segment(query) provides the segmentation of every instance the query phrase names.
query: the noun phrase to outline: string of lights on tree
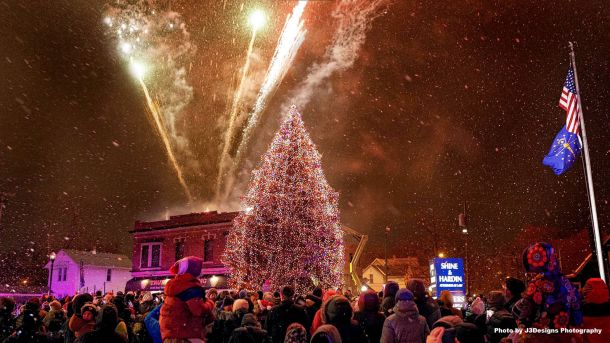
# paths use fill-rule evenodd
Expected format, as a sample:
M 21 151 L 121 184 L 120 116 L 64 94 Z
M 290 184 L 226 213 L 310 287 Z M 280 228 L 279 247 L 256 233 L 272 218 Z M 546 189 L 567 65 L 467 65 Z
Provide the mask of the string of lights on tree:
M 230 270 L 232 286 L 260 289 L 265 285 L 273 289 L 292 284 L 299 293 L 304 293 L 316 284 L 324 288 L 333 288 L 341 285 L 342 267 L 344 263 L 343 236 L 339 220 L 338 195 L 328 184 L 321 166 L 321 157 L 306 130 L 300 114 L 293 106 L 263 158 L 260 168 L 254 171 L 247 193 L 242 199 L 244 211 L 234 220 L 234 227 L 227 239 L 226 250 L 223 260 Z

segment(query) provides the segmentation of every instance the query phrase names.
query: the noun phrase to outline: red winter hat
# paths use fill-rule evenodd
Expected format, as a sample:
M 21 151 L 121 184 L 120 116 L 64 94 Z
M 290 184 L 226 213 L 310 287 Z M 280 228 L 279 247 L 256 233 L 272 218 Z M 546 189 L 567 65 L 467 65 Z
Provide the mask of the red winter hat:
M 178 275 L 189 274 L 197 278 L 201 273 L 203 259 L 193 256 L 189 256 L 184 258 L 177 261 L 169 270 L 171 274 Z
M 608 288 L 604 281 L 600 278 L 589 278 L 582 290 L 584 301 L 586 303 L 601 304 L 607 302 L 609 297 Z

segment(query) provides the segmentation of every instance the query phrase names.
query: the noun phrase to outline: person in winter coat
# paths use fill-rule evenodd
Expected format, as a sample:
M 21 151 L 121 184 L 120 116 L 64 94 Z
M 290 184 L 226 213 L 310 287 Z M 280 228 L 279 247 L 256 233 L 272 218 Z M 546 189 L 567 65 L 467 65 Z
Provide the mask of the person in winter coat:
M 146 328 L 147 333 L 150 337 L 154 343 L 163 343 L 159 324 L 159 320 L 162 304 L 156 306 L 153 310 L 148 313 L 144 319 L 144 324 Z
M 284 343 L 308 343 L 307 331 L 304 326 L 298 323 L 292 323 L 288 328 L 285 336 Z
M 235 329 L 232 334 L 229 340 L 229 343 L 271 343 L 271 339 L 266 330 L 263 330 L 255 315 L 250 313 L 244 315 L 242 320 L 241 327 Z
M 54 300 L 49 304 L 50 310 L 44 318 L 43 323 L 48 330 L 53 332 L 61 330 L 61 325 L 65 319 L 65 314 L 63 310 L 60 301 Z
M 489 310 L 492 314 L 486 322 L 488 342 L 493 343 L 499 343 L 503 338 L 508 336 L 509 333 L 501 333 L 496 329 L 513 329 L 517 327 L 516 319 L 505 309 L 505 298 L 502 291 L 490 291 L 488 299 Z
M 385 286 L 383 292 L 384 296 L 382 302 L 381 307 L 384 314 L 387 317 L 393 314 L 393 310 L 395 305 L 395 296 L 399 289 L 399 284 L 394 281 L 389 281 Z
M 127 339 L 116 332 L 116 328 L 119 321 L 118 313 L 115 306 L 111 304 L 108 304 L 103 306 L 98 315 L 96 321 L 96 329 L 81 336 L 76 341 L 76 343 L 99 343 L 103 342 L 114 343 L 126 343 Z
M 310 329 L 310 334 L 314 335 L 313 334 L 320 326 L 324 324 L 322 318 L 323 313 L 322 315 L 321 307 L 315 314 L 312 321 Z M 335 290 L 329 289 L 323 294 L 322 300 L 322 304 L 323 304 L 329 299 L 337 294 Z
M 421 279 L 412 279 L 407 282 L 407 287 L 413 294 L 415 298 L 415 302 L 418 308 L 419 314 L 425 317 L 429 328 L 433 326 L 433 325 L 441 316 L 440 310 L 438 304 L 432 298 L 428 296 L 424 283 Z
M 206 333 L 205 330 L 206 325 L 213 320 L 213 312 L 214 304 L 209 300 L 205 298 L 205 293 L 198 278 L 201 273 L 202 265 L 202 259 L 193 256 L 189 256 L 178 261 L 170 268 L 170 272 L 175 275 L 174 279 L 169 280 L 166 285 L 164 291 L 166 297 L 162 307 L 159 320 L 162 339 L 180 339 L 189 340 L 192 342 L 202 342 L 205 338 Z
M 9 336 L 11 335 L 15 328 L 15 318 L 12 313 L 15 307 L 15 302 L 12 298 L 4 297 L 0 297 L 0 343 Z
M 354 313 L 354 318 L 363 329 L 370 342 L 379 342 L 385 319 L 385 316 L 380 311 L 380 303 L 379 298 L 376 292 L 372 290 L 370 290 L 361 293 L 358 300 L 358 311 Z
M 84 293 L 74 296 L 72 303 L 72 308 L 73 314 L 70 318 L 68 324 L 69 331 L 73 333 L 75 338 L 78 338 L 77 332 L 88 323 L 84 320 L 82 316 L 82 309 L 84 305 L 88 303 L 92 303 L 93 298 L 90 294 Z M 95 323 L 95 317 L 89 321 L 92 323 Z M 91 331 L 90 329 L 85 332 Z M 93 326 L 93 324 L 90 325 Z
M 211 343 L 227 343 L 229 340 L 234 330 L 240 327 L 244 316 L 249 313 L 249 303 L 244 299 L 238 299 L 233 302 L 232 311 L 223 311 L 219 313 L 218 317 L 214 322 L 212 331 L 208 336 L 208 341 Z M 231 298 L 225 298 L 226 301 Z
M 320 326 L 315 332 L 312 336 L 310 343 L 342 343 L 341 337 L 338 331 L 335 326 L 325 324 Z
M 592 334 L 584 336 L 584 341 L 588 343 L 598 343 L 610 341 L 610 306 L 608 288 L 605 282 L 600 278 L 590 278 L 586 283 L 582 290 L 583 296 L 583 323 L 582 328 L 597 328 L 602 330 L 602 334 Z
M 294 295 L 294 289 L 290 286 L 283 286 L 280 295 L 280 304 L 272 308 L 266 320 L 266 327 L 271 336 L 274 343 L 282 343 L 289 325 L 296 322 L 304 326 L 307 326 L 307 317 L 304 308 L 295 304 L 292 299 Z
M 441 316 L 446 316 L 453 315 L 457 316 L 461 318 L 462 314 L 460 310 L 453 307 L 453 296 L 450 291 L 445 290 L 443 291 L 442 291 L 439 299 L 440 303 L 440 308 Z
M 522 298 L 522 293 L 526 290 L 525 284 L 522 280 L 512 277 L 507 277 L 504 282 L 502 286 L 504 290 L 504 294 L 506 301 L 504 308 L 510 313 L 512 313 L 513 306 Z
M 15 333 L 4 340 L 5 343 L 48 343 L 47 336 L 40 332 L 41 323 L 39 316 L 39 309 L 34 306 L 26 307 L 26 308 L 22 314 L 22 319 L 19 326 L 16 329 Z
M 79 316 L 73 315 L 69 323 L 69 329 L 74 333 L 76 338 L 94 330 L 96 325 L 97 308 L 91 303 L 86 303 L 81 307 L 81 311 Z
M 314 318 L 317 311 L 321 308 L 322 302 L 322 297 L 323 293 L 321 288 L 315 288 L 312 293 L 307 295 L 305 299 L 306 303 L 305 308 L 307 316 L 308 321 L 308 325 L 310 328 Z
M 322 317 L 324 324 L 329 324 L 335 326 L 339 332 L 340 335 L 343 342 L 364 343 L 369 342 L 363 330 L 355 320 L 353 320 L 353 311 L 350 302 L 346 297 L 339 295 L 335 295 L 326 301 L 320 310 L 324 313 Z
M 380 343 L 424 343 L 430 331 L 425 318 L 419 314 L 417 306 L 415 302 L 415 297 L 411 291 L 407 289 L 400 289 L 397 293 L 395 299 L 395 303 L 394 313 L 385 320 Z

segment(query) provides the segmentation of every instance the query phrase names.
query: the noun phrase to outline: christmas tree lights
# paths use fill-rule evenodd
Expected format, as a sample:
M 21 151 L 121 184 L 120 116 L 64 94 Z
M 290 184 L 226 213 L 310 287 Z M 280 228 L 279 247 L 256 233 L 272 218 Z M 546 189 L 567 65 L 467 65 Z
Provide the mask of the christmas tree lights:
M 321 158 L 307 132 L 300 115 L 293 105 L 288 117 L 281 126 L 267 152 L 263 157 L 260 168 L 254 171 L 247 193 L 242 199 L 242 207 L 248 209 L 235 218 L 233 230 L 229 233 L 223 262 L 228 266 L 233 286 L 260 289 L 267 283 L 274 290 L 286 284 L 294 286 L 298 293 L 304 293 L 316 284 L 324 288 L 333 288 L 340 285 L 344 261 L 343 236 L 339 220 L 338 195 L 328 184 L 321 168 Z

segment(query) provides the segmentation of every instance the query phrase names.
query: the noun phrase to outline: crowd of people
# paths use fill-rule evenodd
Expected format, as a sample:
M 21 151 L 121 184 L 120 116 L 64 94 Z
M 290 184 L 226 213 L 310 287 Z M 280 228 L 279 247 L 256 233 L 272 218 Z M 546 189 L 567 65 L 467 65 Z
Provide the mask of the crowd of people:
M 541 244 L 530 247 L 523 256 L 527 271 L 539 273 L 527 283 L 513 277 L 505 278 L 501 289 L 489 292 L 486 296 L 472 298 L 464 308 L 454 307 L 452 294 L 446 291 L 435 300 L 428 294 L 424 280 L 409 279 L 403 289 L 395 282 L 389 281 L 382 292 L 367 290 L 354 297 L 350 291 L 315 288 L 308 294 L 295 294 L 293 287 L 288 285 L 274 292 L 204 289 L 197 277 L 201 272 L 201 259 L 189 256 L 177 262 L 170 270 L 174 276 L 166 285 L 163 293 L 142 292 L 81 294 L 60 299 L 47 295 L 31 299 L 18 307 L 11 298 L 0 298 L 0 342 L 58 342 L 181 343 L 185 342 L 234 343 L 339 343 L 343 342 L 368 343 L 513 342 L 610 342 L 610 308 L 608 288 L 605 282 L 598 278 L 589 279 L 579 293 L 556 269 L 552 247 Z

